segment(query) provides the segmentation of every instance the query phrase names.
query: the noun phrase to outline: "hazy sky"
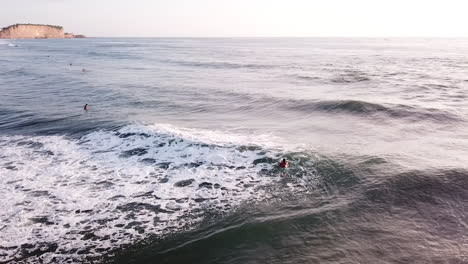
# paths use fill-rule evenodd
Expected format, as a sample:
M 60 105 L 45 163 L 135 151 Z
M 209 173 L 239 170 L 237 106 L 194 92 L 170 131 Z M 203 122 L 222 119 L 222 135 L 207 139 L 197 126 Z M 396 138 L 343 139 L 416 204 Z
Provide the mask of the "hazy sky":
M 135 37 L 180 36 L 218 37 L 229 36 L 261 37 L 268 36 L 370 36 L 439 36 L 468 37 L 468 0 L 463 0 L 0 0 L 0 28 L 15 23 L 35 23 L 61 25 L 65 27 L 65 31 L 93 36 Z

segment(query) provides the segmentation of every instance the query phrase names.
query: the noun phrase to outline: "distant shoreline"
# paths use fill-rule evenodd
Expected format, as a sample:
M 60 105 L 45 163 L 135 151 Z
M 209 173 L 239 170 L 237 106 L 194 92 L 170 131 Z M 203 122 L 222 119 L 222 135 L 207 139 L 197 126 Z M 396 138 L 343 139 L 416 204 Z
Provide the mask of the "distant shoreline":
M 63 27 L 59 26 L 52 25 L 34 24 L 15 24 L 3 28 L 0 32 L 0 39 L 60 39 L 65 38 L 69 39 L 74 38 L 85 38 L 85 35 L 76 35 L 72 33 L 65 33 Z

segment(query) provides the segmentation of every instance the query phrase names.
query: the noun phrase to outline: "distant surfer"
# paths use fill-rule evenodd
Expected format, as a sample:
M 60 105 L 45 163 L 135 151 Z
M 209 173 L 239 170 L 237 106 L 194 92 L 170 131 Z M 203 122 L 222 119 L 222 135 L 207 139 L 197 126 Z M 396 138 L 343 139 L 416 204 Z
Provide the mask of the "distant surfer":
M 82 70 L 83 73 L 87 71 L 84 67 Z
M 88 104 L 85 104 L 83 108 L 85 111 L 88 111 Z
M 284 177 L 286 176 L 286 170 L 289 166 L 289 163 L 284 157 L 281 162 L 279 164 L 280 169 L 283 170 L 283 173 L 280 175 Z
M 287 167 L 288 169 L 289 163 L 284 157 L 281 162 L 279 164 L 280 168 L 286 169 Z

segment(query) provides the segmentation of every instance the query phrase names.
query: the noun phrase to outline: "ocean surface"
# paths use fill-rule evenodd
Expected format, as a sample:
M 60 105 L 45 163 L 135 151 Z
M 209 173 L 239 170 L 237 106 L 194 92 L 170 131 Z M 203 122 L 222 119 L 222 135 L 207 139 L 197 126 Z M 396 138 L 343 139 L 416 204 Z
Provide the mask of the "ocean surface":
M 396 263 L 468 263 L 468 39 L 237 38 L 233 39 L 91 38 L 55 40 L 0 40 L 0 263 Z M 290 160 L 290 168 L 282 172 L 277 165 L 282 158 Z

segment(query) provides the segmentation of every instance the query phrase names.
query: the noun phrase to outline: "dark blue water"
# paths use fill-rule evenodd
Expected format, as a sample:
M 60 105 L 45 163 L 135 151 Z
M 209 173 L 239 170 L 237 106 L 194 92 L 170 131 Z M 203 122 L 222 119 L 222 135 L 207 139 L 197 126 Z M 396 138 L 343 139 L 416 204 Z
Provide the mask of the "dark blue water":
M 145 263 L 468 263 L 468 257 L 468 123 L 468 74 L 468 40 L 462 39 L 163 39 L 118 39 L 93 38 L 66 40 L 0 40 L 0 226 L 0 262 L 49 263 L 80 262 Z M 276 166 L 281 158 L 287 158 L 292 165 L 284 173 Z

